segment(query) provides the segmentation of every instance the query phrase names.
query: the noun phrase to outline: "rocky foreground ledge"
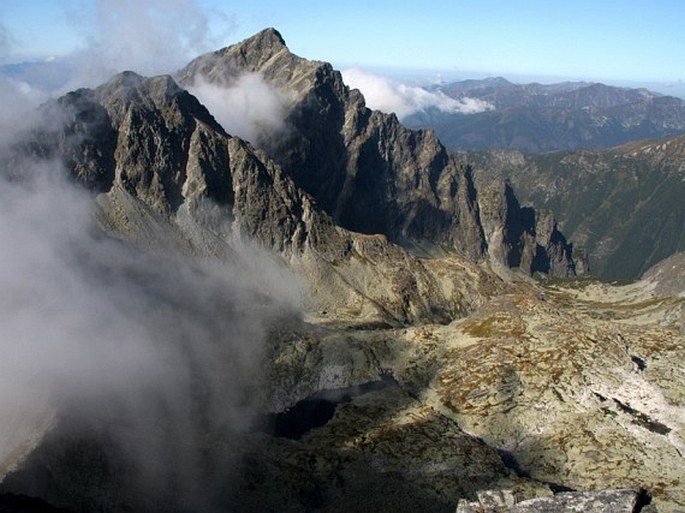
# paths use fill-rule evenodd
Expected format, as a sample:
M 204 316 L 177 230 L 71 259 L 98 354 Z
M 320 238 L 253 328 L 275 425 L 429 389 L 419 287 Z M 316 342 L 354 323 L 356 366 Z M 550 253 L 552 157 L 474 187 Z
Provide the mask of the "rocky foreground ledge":
M 531 499 L 518 502 L 515 493 L 510 490 L 499 490 L 479 492 L 477 501 L 460 501 L 457 508 L 456 513 L 563 513 L 574 512 L 597 513 L 632 513 L 636 512 L 653 513 L 657 511 L 656 507 L 649 504 L 650 498 L 643 491 L 634 489 L 620 489 L 595 492 L 562 492 L 552 496 Z

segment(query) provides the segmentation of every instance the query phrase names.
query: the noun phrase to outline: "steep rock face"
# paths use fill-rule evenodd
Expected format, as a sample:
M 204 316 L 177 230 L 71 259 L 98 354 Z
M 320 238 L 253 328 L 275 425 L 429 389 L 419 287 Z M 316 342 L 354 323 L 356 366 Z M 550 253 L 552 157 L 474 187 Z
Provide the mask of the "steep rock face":
M 95 90 L 81 89 L 68 94 L 46 107 L 48 117 L 57 117 L 63 121 L 56 133 L 49 131 L 39 134 L 38 140 L 45 146 L 47 154 L 60 156 L 74 177 L 87 188 L 100 192 L 107 192 L 115 182 L 159 212 L 172 213 L 186 200 L 191 201 L 203 193 L 222 205 L 232 200 L 230 175 L 222 176 L 216 169 L 227 169 L 227 150 L 221 147 L 228 136 L 199 102 L 167 76 L 145 78 L 132 72 L 123 72 Z
M 144 78 L 126 71 L 93 91 L 84 89 L 71 93 L 48 108 L 58 110 L 66 121 L 57 134 L 42 133 L 43 154 L 61 156 L 75 180 L 101 194 L 98 199 L 101 223 L 106 229 L 153 251 L 182 251 L 188 255 L 207 254 L 236 258 L 235 241 L 260 245 L 280 254 L 307 282 L 318 310 L 339 313 L 338 319 L 400 324 L 421 319 L 447 322 L 468 312 L 501 287 L 487 272 L 457 258 L 433 261 L 417 259 L 382 235 L 361 235 L 338 227 L 310 195 L 303 191 L 274 161 L 239 138 L 228 136 L 196 98 L 177 86 L 170 77 Z
M 674 253 L 685 249 L 685 230 L 682 220 L 685 216 L 685 208 L 682 199 L 685 195 L 685 137 L 655 141 L 639 141 L 607 150 L 550 153 L 545 155 L 525 156 L 517 152 L 496 151 L 462 154 L 463 158 L 473 165 L 477 184 L 482 187 L 491 180 L 505 178 L 510 180 L 523 200 L 553 211 L 559 216 L 561 227 L 577 247 L 587 251 L 592 272 L 608 279 L 635 279 L 656 263 Z
M 530 207 L 521 207 L 510 185 L 497 181 L 490 185 L 481 196 L 481 215 L 490 253 L 498 261 L 506 263 L 510 268 L 519 268 L 530 274 L 540 272 L 559 277 L 575 276 L 576 272 L 571 253 L 572 248 L 557 228 L 557 224 L 551 213 L 537 211 Z
M 99 192 L 124 192 L 156 213 L 169 216 L 176 215 L 181 207 L 201 217 L 207 207 L 223 209 L 225 227 L 211 227 L 228 231 L 235 217 L 237 229 L 267 246 L 281 252 L 288 247 L 301 248 L 308 228 L 325 218 L 304 205 L 307 199 L 267 156 L 256 151 L 243 141 L 229 136 L 195 97 L 179 87 L 170 76 L 145 78 L 130 72 L 124 72 L 93 91 L 84 89 L 66 95 L 50 108 L 65 112 L 67 122 L 55 139 L 58 143 L 46 153 L 66 155 L 65 164 L 75 178 L 84 185 Z
M 480 217 L 479 199 L 469 168 L 456 160 L 439 142 L 432 131 L 412 131 L 404 128 L 394 116 L 368 110 L 360 93 L 345 86 L 339 73 L 333 70 L 330 64 L 305 60 L 292 54 L 277 31 L 269 29 L 241 43 L 198 58 L 179 73 L 180 83 L 189 85 L 200 79 L 228 86 L 244 73 L 259 73 L 272 87 L 289 94 L 286 122 L 290 130 L 286 137 L 266 138 L 258 142 L 293 180 L 297 186 L 310 194 L 335 223 L 345 228 L 367 234 L 383 233 L 392 241 L 429 250 L 442 248 L 465 256 L 473 261 L 480 261 L 487 256 L 487 243 Z
M 183 201 L 192 201 L 203 191 L 214 201 L 225 204 L 231 200 L 231 182 L 224 177 L 223 182 L 207 184 L 207 181 L 219 179 L 223 176 L 212 171 L 218 168 L 226 168 L 227 153 L 223 146 L 224 133 L 199 103 L 187 93 L 177 86 L 171 77 L 157 77 L 145 80 L 136 76 L 130 84 L 125 76 L 119 76 L 94 93 L 99 97 L 110 114 L 119 136 L 115 153 L 115 180 L 131 193 L 160 211 L 175 211 Z

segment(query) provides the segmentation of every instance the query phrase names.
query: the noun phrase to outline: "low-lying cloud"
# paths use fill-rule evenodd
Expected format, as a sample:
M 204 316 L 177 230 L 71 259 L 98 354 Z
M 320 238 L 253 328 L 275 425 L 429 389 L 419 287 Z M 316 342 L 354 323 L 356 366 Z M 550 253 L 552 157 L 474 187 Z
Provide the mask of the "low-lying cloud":
M 3 148 L 15 140 L 18 133 L 22 131 L 22 127 L 28 127 L 31 119 L 37 120 L 36 107 L 49 97 L 46 93 L 21 80 L 0 76 L 0 96 L 3 100 L 3 106 L 0 113 L 0 155 L 2 154 Z
M 215 118 L 230 135 L 238 136 L 258 146 L 262 140 L 285 131 L 286 129 L 285 119 L 289 96 L 273 88 L 257 73 L 244 73 L 227 83 L 210 82 L 199 75 L 187 89 L 205 105 Z
M 359 89 L 364 96 L 368 107 L 388 113 L 395 113 L 401 120 L 413 114 L 430 109 L 437 109 L 444 112 L 453 113 L 471 114 L 490 110 L 494 107 L 487 102 L 478 99 L 470 98 L 454 99 L 441 92 L 432 92 L 420 87 L 403 84 L 368 72 L 359 68 L 349 68 L 342 71 L 344 81 L 350 87 Z
M 211 51 L 222 45 L 226 38 L 236 29 L 235 17 L 217 7 L 209 7 L 197 0 L 96 0 L 77 7 L 64 2 L 64 17 L 75 26 L 83 42 L 83 46 L 67 54 L 41 62 L 22 63 L 13 69 L 14 74 L 47 93 L 58 95 L 80 87 L 95 87 L 121 71 L 130 70 L 145 76 L 171 74 L 199 54 Z M 9 56 L 14 46 L 12 34 L 0 23 L 0 56 Z
M 235 26 L 230 16 L 220 11 L 210 11 L 195 0 L 97 0 L 93 8 L 70 13 L 70 19 L 84 28 L 87 48 L 70 57 L 78 63 L 80 68 L 79 85 L 94 85 L 123 70 L 132 70 L 143 75 L 171 73 L 197 55 L 214 49 Z M 209 22 L 210 16 L 222 19 L 225 30 L 216 34 Z
M 96 207 L 91 194 L 74 185 L 59 160 L 41 160 L 20 142 L 32 129 L 59 124 L 61 120 L 18 115 L 31 110 L 18 85 L 1 81 L 19 104 L 0 114 L 0 371 L 0 480 L 18 451 L 41 433 L 37 426 L 54 411 L 59 415 L 58 428 L 77 429 L 65 438 L 65 450 L 76 435 L 92 441 L 102 434 L 126 464 L 126 475 L 101 484 L 103 494 L 120 479 L 137 479 L 126 491 L 144 490 L 144 494 L 116 498 L 141 507 L 140 501 L 177 500 L 181 511 L 205 510 L 212 494 L 226 484 L 216 482 L 232 454 L 207 451 L 207 439 L 227 440 L 248 426 L 252 411 L 261 405 L 259 395 L 265 341 L 270 325 L 297 310 L 295 279 L 253 248 L 235 247 L 231 262 L 144 253 L 129 244 L 105 233 L 95 222 Z M 66 472 L 55 459 L 53 473 Z M 66 481 L 65 494 L 78 482 Z

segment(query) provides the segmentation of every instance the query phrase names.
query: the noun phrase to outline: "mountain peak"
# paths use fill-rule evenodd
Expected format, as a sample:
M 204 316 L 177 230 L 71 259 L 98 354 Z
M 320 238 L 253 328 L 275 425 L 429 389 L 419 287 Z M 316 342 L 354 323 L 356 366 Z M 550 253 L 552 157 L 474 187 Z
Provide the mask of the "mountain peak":
M 101 87 L 105 86 L 114 87 L 134 87 L 138 85 L 144 81 L 146 77 L 143 76 L 133 71 L 127 70 L 119 73 L 113 76 L 105 83 L 100 86 Z
M 488 77 L 483 81 L 491 85 L 505 86 L 512 85 L 512 82 L 501 76 L 497 76 L 495 77 Z
M 192 76 L 199 75 L 211 80 L 228 83 L 235 78 L 238 70 L 255 72 L 259 71 L 277 55 L 291 55 L 284 40 L 279 32 L 273 28 L 267 28 L 240 42 L 208 54 L 201 55 L 192 61 L 183 69 L 179 71 L 177 78 L 181 84 L 188 84 Z
M 168 99 L 180 95 L 184 92 L 170 75 L 163 75 L 152 77 L 145 77 L 131 71 L 126 71 L 116 75 L 106 82 L 95 89 L 96 94 L 106 102 L 116 101 L 128 104 L 133 103 L 139 104 L 148 101 L 153 101 L 160 105 L 164 104 Z
M 226 50 L 233 48 L 240 48 L 245 54 L 249 54 L 255 56 L 266 57 L 270 57 L 278 53 L 283 50 L 287 50 L 286 44 L 280 33 L 275 28 L 267 28 L 237 44 L 227 48 Z
M 285 47 L 286 44 L 282 36 L 279 31 L 272 27 L 270 27 L 263 30 L 251 37 L 244 41 L 245 42 L 252 41 L 261 46 L 270 47 Z

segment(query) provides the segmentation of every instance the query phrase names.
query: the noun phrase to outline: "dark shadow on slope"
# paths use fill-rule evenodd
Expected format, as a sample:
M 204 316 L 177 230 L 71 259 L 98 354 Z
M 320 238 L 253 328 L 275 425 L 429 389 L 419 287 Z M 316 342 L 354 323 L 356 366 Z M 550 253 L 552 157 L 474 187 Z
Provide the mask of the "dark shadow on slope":
M 323 426 L 332 419 L 339 404 L 347 403 L 356 398 L 372 392 L 399 385 L 391 374 L 382 374 L 380 380 L 368 382 L 361 385 L 331 390 L 323 390 L 296 403 L 291 407 L 281 412 L 268 414 L 257 423 L 257 430 L 276 436 L 297 440 L 312 430 Z
M 70 513 L 69 510 L 55 507 L 40 499 L 21 495 L 17 495 L 9 493 L 0 494 L 0 513 Z
M 461 430 L 454 421 L 431 409 L 427 409 L 399 384 L 386 386 L 337 405 L 337 412 L 327 424 L 311 431 L 297 440 L 254 433 L 245 443 L 248 447 L 243 463 L 237 474 L 239 482 L 232 485 L 231 506 L 238 511 L 325 511 L 329 513 L 354 511 L 447 513 L 453 512 L 460 498 L 475 499 L 477 490 L 490 489 L 509 474 L 495 451 Z

